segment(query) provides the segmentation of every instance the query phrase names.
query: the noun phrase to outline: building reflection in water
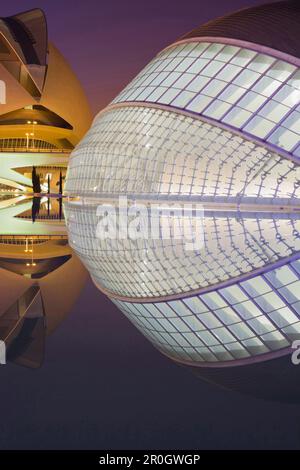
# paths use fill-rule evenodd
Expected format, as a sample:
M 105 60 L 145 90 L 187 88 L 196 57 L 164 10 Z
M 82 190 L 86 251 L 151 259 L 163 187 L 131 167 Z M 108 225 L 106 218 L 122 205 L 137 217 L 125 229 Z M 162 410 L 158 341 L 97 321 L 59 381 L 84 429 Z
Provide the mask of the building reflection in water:
M 62 194 L 70 153 L 88 129 L 91 121 L 90 108 L 81 85 L 66 60 L 48 39 L 47 21 L 42 10 L 34 9 L 6 18 L 0 18 L 1 52 L 0 57 L 0 84 L 5 83 L 5 96 L 1 96 L 0 124 L 0 339 L 5 341 L 7 348 L 7 359 L 31 367 L 38 367 L 42 363 L 44 355 L 45 337 L 57 327 L 70 310 L 86 279 L 86 272 L 68 245 L 62 210 Z
M 299 143 L 295 123 L 299 116 L 294 97 L 299 97 L 299 69 L 283 50 L 261 55 L 260 38 L 255 53 L 243 40 L 231 48 L 232 30 L 225 42 L 207 41 L 207 25 L 168 47 L 98 116 L 83 140 L 77 145 L 90 123 L 90 114 L 82 91 L 64 60 L 53 46 L 47 47 L 45 18 L 38 9 L 3 21 L 8 47 L 3 65 L 8 73 L 21 67 L 27 80 L 7 81 L 7 91 L 17 100 L 7 105 L 0 117 L 0 221 L 1 337 L 7 345 L 8 360 L 35 368 L 42 363 L 46 336 L 53 331 L 66 315 L 84 283 L 87 274 L 69 246 L 62 208 L 62 195 L 66 178 L 65 194 L 70 198 L 65 206 L 70 243 L 89 271 L 94 282 L 162 354 L 194 371 L 202 378 L 226 387 L 269 398 L 298 400 L 300 395 L 300 370 L 291 363 L 293 344 L 300 336 L 300 186 Z M 98 240 L 98 206 L 108 201 L 117 204 L 119 196 L 126 196 L 133 202 L 172 204 L 201 203 L 205 211 L 203 223 L 203 248 L 187 253 L 176 237 L 154 240 Z M 29 65 L 21 43 L 17 55 L 10 28 L 17 21 L 20 29 L 31 29 L 37 46 L 27 43 L 24 51 L 32 48 Z M 260 78 L 259 90 L 253 87 L 242 107 L 236 106 L 235 92 L 241 97 L 249 87 L 248 75 Z M 260 18 L 264 22 L 265 11 L 246 10 L 247 18 Z M 273 16 L 290 18 L 274 5 L 267 6 Z M 255 112 L 257 96 L 269 120 Z M 279 91 L 275 100 L 268 89 L 273 82 Z M 287 100 L 281 113 L 275 110 L 282 99 Z M 162 67 L 155 79 L 148 71 Z M 223 100 L 212 102 L 224 88 Z M 218 78 L 206 88 L 210 75 Z M 230 21 L 225 24 L 236 24 L 234 15 Z M 156 86 L 144 86 L 148 80 Z M 12 83 L 18 90 L 13 96 Z M 70 161 L 68 155 L 76 145 Z
M 46 337 L 56 329 L 68 314 L 72 307 L 85 283 L 87 276 L 86 270 L 69 246 L 64 222 L 61 216 L 61 204 L 53 197 L 50 202 L 47 198 L 23 198 L 17 203 L 11 198 L 2 197 L 0 203 L 0 339 L 6 343 L 7 360 L 31 368 L 39 367 L 43 363 Z M 27 217 L 31 212 L 31 207 L 40 207 L 41 218 L 35 215 L 35 223 Z M 18 219 L 20 213 L 23 216 Z M 14 233 L 11 227 L 15 227 Z M 1 206 L 3 202 L 5 207 Z
M 93 281 L 156 348 L 169 358 L 196 371 L 199 376 L 215 383 L 270 398 L 300 397 L 300 369 L 292 361 L 294 348 L 300 341 L 300 195 L 299 33 L 294 19 L 300 20 L 300 10 L 295 2 L 276 2 L 238 11 L 200 26 L 163 49 L 95 118 L 91 128 L 72 153 L 66 180 L 65 195 L 78 200 L 66 203 L 66 216 L 70 243 L 91 274 Z M 101 204 L 108 206 L 107 215 L 112 213 L 110 206 L 120 207 L 119 198 L 128 200 L 134 214 L 157 204 L 168 210 L 162 218 L 170 221 L 172 237 L 149 238 L 124 236 L 126 224 L 119 222 L 121 236 L 116 240 L 97 236 L 100 221 L 103 231 Z M 189 204 L 204 206 L 203 250 L 184 250 L 184 217 L 172 215 Z M 286 27 L 275 48 L 272 40 L 283 17 Z M 260 34 L 268 22 L 268 33 Z M 191 217 L 191 234 L 196 220 Z M 140 226 L 150 226 L 146 219 Z M 113 213 L 112 232 L 116 219 Z M 174 235 L 183 233 L 181 240 Z

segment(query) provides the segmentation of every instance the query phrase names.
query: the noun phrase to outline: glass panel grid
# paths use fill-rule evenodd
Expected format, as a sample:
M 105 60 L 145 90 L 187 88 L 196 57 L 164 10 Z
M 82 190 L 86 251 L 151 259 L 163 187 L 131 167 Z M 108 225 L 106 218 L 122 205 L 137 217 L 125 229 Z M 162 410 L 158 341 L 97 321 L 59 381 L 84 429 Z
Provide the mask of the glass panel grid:
M 68 193 L 89 193 L 94 196 L 106 194 L 158 194 L 163 196 L 178 195 L 206 197 L 240 197 L 299 198 L 300 194 L 299 182 L 300 178 L 299 166 L 251 142 L 246 141 L 230 132 L 186 116 L 180 116 L 169 111 L 147 108 L 132 108 L 128 107 L 109 111 L 100 117 L 72 154 L 67 177 L 66 189 Z
M 277 129 L 282 120 L 289 114 L 291 110 L 295 110 L 300 101 L 299 70 L 294 66 L 281 60 L 277 60 L 273 57 L 237 47 L 220 44 L 206 44 L 189 43 L 187 47 L 175 46 L 163 52 L 139 74 L 114 101 L 114 103 L 128 101 L 147 101 L 166 104 L 195 112 L 221 121 L 243 130 L 289 152 L 296 152 L 299 142 L 299 123 L 292 128 L 293 133 L 279 139 Z M 213 106 L 215 99 L 223 105 Z M 270 109 L 267 120 L 263 115 Z M 290 123 L 285 121 L 288 131 Z M 155 91 L 158 85 L 160 90 Z
M 182 293 L 220 283 L 264 267 L 271 256 L 274 262 L 286 258 L 299 247 L 300 219 L 296 218 L 292 222 L 272 216 L 236 218 L 229 213 L 206 212 L 203 220 L 204 236 L 204 247 L 199 251 L 188 251 L 188 257 L 185 248 L 185 240 L 166 239 L 114 240 L 97 238 L 97 205 L 66 205 L 65 210 L 69 235 L 69 241 L 98 284 L 113 292 L 128 297 L 155 297 Z M 165 308 L 166 316 L 180 308 L 179 315 L 201 314 L 213 309 L 217 311 L 217 319 L 225 310 L 227 319 L 234 316 L 231 311 L 226 309 L 227 305 L 233 305 L 239 315 L 245 319 L 257 317 L 257 307 L 268 313 L 282 306 L 282 298 L 296 303 L 298 285 L 292 282 L 294 271 L 286 278 L 289 284 L 280 286 L 280 277 L 259 278 L 256 284 L 253 279 L 242 283 L 239 288 L 207 294 L 200 299 L 187 298 L 183 303 L 169 302 Z M 258 307 L 253 306 L 248 310 L 245 298 L 250 296 L 257 300 Z M 278 290 L 280 298 L 272 298 L 269 294 L 275 288 L 274 283 L 279 286 Z M 156 307 L 147 306 L 152 309 L 159 315 Z
M 165 302 L 156 302 L 154 305 L 161 315 L 160 323 L 154 316 L 151 323 L 147 318 L 147 324 L 143 324 L 142 332 L 160 349 L 176 359 L 200 362 L 208 362 L 231 361 L 267 353 L 284 348 L 290 345 L 293 340 L 300 335 L 300 314 L 297 314 L 292 305 L 287 300 L 283 301 L 284 305 L 274 303 L 274 310 L 267 314 L 257 308 L 257 299 L 263 295 L 273 295 L 279 298 L 278 292 L 270 282 L 283 285 L 286 279 L 286 285 L 293 283 L 297 271 L 293 269 L 292 263 L 288 263 L 282 267 L 274 269 L 263 275 L 254 277 L 248 281 L 239 283 L 205 294 L 176 301 L 176 310 L 167 310 L 167 316 L 163 307 Z M 134 323 L 141 322 L 143 314 L 140 309 L 140 304 L 147 308 L 147 304 L 132 303 L 112 300 Z M 251 304 L 255 305 L 259 312 L 259 316 L 250 316 L 246 322 L 244 316 L 239 314 L 237 306 L 242 305 L 248 310 Z M 231 323 L 227 315 L 222 316 L 222 311 L 226 312 L 229 308 L 234 314 Z M 194 314 L 194 311 L 204 310 L 205 300 L 209 305 L 209 312 Z M 189 316 L 181 316 L 188 311 Z M 298 290 L 298 303 L 300 296 L 300 290 Z M 203 322 L 199 321 L 202 315 Z

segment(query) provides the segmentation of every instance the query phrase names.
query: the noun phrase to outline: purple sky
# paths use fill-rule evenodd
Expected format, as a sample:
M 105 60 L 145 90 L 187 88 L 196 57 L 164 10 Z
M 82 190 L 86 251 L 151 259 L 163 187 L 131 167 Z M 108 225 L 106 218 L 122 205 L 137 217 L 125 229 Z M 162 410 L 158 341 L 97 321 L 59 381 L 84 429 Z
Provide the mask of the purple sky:
M 268 2 L 261 0 L 213 0 L 209 2 L 205 0 L 154 0 L 150 1 L 140 0 L 112 0 L 108 1 L 100 0 L 11 0 L 7 2 L 1 2 L 1 16 L 5 16 L 36 7 L 42 8 L 47 16 L 50 40 L 55 43 L 71 64 L 82 83 L 95 113 L 105 106 L 154 56 L 160 50 L 185 33 L 202 23 L 236 9 Z

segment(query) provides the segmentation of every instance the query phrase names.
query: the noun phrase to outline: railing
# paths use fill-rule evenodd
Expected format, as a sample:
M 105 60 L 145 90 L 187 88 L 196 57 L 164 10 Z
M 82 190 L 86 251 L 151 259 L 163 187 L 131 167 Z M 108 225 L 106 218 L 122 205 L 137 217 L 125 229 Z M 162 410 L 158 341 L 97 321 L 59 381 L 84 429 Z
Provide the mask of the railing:
M 58 214 L 49 215 L 45 214 L 38 214 L 35 216 L 35 220 L 64 220 L 64 216 L 62 214 L 61 216 Z M 20 214 L 22 215 L 17 215 L 17 218 L 25 219 L 30 220 L 32 219 L 32 214 L 28 215 Z
M 0 202 L 5 201 L 9 199 L 11 199 L 15 197 L 15 194 L 2 194 L 0 189 Z
M 37 148 L 17 147 L 0 147 L 0 153 L 5 153 L 10 152 L 14 153 L 18 152 L 25 153 L 59 153 L 70 154 L 72 150 L 72 149 L 44 148 Z
M 25 245 L 29 241 L 33 241 L 33 244 L 41 244 L 46 242 L 50 240 L 67 240 L 67 236 L 65 235 L 46 235 L 48 236 L 40 235 L 29 236 L 25 235 L 0 235 L 0 246 L 1 244 L 12 245 Z

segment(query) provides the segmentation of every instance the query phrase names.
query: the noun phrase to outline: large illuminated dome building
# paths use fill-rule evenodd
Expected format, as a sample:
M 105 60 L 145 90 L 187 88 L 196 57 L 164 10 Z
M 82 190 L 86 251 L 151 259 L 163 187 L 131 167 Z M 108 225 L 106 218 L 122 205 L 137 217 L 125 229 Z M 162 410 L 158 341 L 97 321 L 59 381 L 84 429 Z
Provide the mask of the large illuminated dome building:
M 160 52 L 94 121 L 92 128 L 72 153 L 66 187 L 67 195 L 80 197 L 66 206 L 70 242 L 90 272 L 97 287 L 107 294 L 138 329 L 163 353 L 177 362 L 193 368 L 201 377 L 228 387 L 271 398 L 296 399 L 300 396 L 300 369 L 291 363 L 292 342 L 300 338 L 300 168 L 300 32 L 300 4 L 295 1 L 282 1 L 239 11 L 200 26 Z M 174 203 L 201 202 L 204 207 L 204 246 L 202 250 L 186 252 L 179 240 L 100 240 L 96 235 L 98 205 L 104 201 L 117 203 L 119 195 L 127 195 L 130 201 Z
M 32 168 L 39 175 L 42 192 L 50 192 L 53 196 L 59 192 L 58 181 L 65 176 L 71 150 L 75 147 L 90 125 L 90 110 L 81 85 L 66 61 L 54 45 L 48 42 L 46 18 L 41 10 L 35 9 L 0 20 L 0 258 L 0 339 L 6 342 L 8 360 L 31 367 L 42 365 L 45 335 L 52 332 L 69 311 L 86 279 L 84 268 L 68 244 L 66 229 L 59 210 L 60 205 L 56 197 L 39 200 L 39 211 L 33 224 L 32 219 L 34 210 Z

